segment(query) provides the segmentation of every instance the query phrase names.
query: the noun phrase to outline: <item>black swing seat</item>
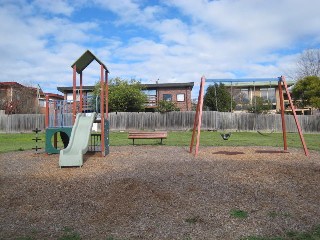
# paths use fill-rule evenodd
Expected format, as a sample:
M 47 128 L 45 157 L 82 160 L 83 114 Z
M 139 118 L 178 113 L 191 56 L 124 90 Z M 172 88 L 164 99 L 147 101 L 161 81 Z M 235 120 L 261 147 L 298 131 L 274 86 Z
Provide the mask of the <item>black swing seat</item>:
M 224 134 L 222 133 L 220 134 L 223 139 L 223 140 L 227 140 L 231 137 L 231 133 L 226 133 Z
M 274 131 L 273 129 L 271 132 L 264 132 L 257 130 L 257 131 L 260 135 L 265 136 L 271 135 Z

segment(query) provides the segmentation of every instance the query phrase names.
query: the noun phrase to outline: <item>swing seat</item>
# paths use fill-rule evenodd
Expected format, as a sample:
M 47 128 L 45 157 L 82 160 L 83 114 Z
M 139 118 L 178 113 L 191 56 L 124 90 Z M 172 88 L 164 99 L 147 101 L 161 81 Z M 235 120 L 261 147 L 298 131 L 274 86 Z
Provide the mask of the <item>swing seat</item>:
M 260 135 L 265 136 L 271 135 L 274 131 L 273 129 L 271 132 L 264 132 L 257 130 L 257 131 Z
M 231 137 L 231 133 L 227 133 L 223 134 L 224 133 L 220 134 L 223 139 L 223 140 L 227 140 Z

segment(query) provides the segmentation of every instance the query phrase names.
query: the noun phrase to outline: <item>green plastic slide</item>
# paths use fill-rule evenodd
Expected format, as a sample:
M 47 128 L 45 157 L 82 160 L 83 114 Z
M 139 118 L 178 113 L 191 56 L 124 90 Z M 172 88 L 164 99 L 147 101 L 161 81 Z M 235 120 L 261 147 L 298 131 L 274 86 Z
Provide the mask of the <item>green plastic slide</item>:
M 68 146 L 64 149 L 60 151 L 59 162 L 59 166 L 62 167 L 77 166 L 81 167 L 83 164 L 83 155 L 87 152 L 89 143 L 91 130 L 96 114 L 97 113 L 91 113 L 90 117 L 82 113 L 77 113 L 76 120 L 73 126 Z

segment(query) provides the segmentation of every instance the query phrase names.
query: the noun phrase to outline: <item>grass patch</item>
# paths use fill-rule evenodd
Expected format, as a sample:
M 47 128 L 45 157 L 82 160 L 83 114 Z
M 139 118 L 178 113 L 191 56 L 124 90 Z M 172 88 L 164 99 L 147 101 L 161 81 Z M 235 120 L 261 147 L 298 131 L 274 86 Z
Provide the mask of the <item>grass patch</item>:
M 71 229 L 72 228 L 65 227 L 63 230 L 64 233 L 63 234 L 60 238 L 57 239 L 60 240 L 81 240 L 81 238 L 79 234 L 79 233 L 76 232 Z
M 1 138 L 0 145 L 0 153 L 6 152 L 30 150 L 36 146 L 36 142 L 31 139 L 35 138 L 35 133 L 13 133 L 11 134 L 0 134 L 0 140 Z M 44 149 L 45 143 L 45 133 L 41 132 L 43 133 L 38 133 L 38 137 L 41 139 L 37 144 L 40 148 Z
M 230 212 L 230 214 L 232 217 L 242 219 L 246 219 L 248 217 L 248 213 L 246 211 L 238 209 L 232 209 Z
M 200 146 L 260 146 L 283 147 L 282 138 L 282 133 L 273 133 L 267 136 L 263 136 L 255 132 L 234 132 L 228 141 L 222 139 L 219 132 L 201 131 Z M 11 134 L 0 134 L 0 153 L 14 151 L 19 151 L 30 150 L 36 146 L 36 143 L 32 138 L 35 138 L 35 133 L 13 133 Z M 191 141 L 192 131 L 180 131 L 178 132 L 168 132 L 168 138 L 163 140 L 163 145 L 170 146 L 189 146 Z M 110 146 L 125 146 L 132 145 L 132 140 L 128 138 L 128 132 L 110 132 Z M 320 151 L 320 134 L 304 134 L 304 136 L 308 149 Z M 297 133 L 287 133 L 288 148 L 302 148 L 299 136 Z M 136 145 L 160 145 L 160 139 L 138 139 L 134 141 Z M 40 132 L 37 136 L 41 139 L 37 144 L 38 147 L 44 150 L 45 146 L 45 132 Z
M 291 232 L 287 232 L 285 236 L 276 236 L 270 237 L 254 236 L 250 236 L 242 238 L 240 239 L 243 240 L 319 240 L 320 238 L 320 224 L 309 231 L 300 232 L 296 232 L 292 231 Z

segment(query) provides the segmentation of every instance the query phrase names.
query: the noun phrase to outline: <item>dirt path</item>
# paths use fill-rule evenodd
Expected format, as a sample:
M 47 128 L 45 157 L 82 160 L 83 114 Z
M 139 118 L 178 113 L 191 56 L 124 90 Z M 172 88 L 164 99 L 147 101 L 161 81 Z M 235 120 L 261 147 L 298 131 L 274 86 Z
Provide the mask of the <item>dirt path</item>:
M 307 230 L 320 223 L 320 153 L 311 151 L 311 157 L 305 157 L 302 150 L 290 150 L 290 153 L 269 153 L 280 150 L 275 148 L 213 147 L 201 148 L 197 159 L 188 153 L 186 147 L 148 146 L 128 146 L 124 147 L 111 147 L 111 154 L 102 159 L 98 154 L 87 155 L 83 168 L 58 168 L 58 155 L 35 154 L 29 151 L 0 154 L 0 239 L 14 239 L 28 236 L 34 239 L 57 239 L 67 232 L 62 229 L 68 228 L 79 234 L 84 239 L 139 239 L 238 239 L 244 236 L 253 235 L 273 236 L 294 230 Z M 244 210 L 249 216 L 243 219 L 230 216 L 231 210 Z

